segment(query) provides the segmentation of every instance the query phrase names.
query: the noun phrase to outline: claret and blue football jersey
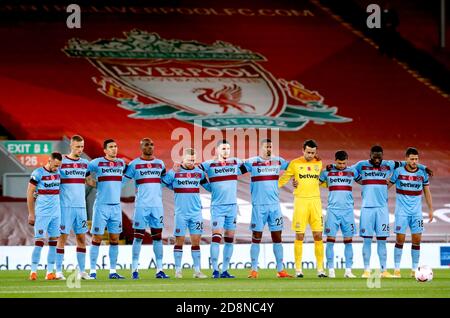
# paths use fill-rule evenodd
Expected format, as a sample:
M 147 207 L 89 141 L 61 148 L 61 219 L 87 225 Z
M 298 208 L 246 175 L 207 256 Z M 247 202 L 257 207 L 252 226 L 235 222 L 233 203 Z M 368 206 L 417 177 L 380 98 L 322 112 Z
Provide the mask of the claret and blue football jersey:
M 85 179 L 88 174 L 88 169 L 89 161 L 83 158 L 76 159 L 72 159 L 67 156 L 63 156 L 62 163 L 60 167 L 61 184 L 60 187 L 60 198 L 62 207 L 79 207 L 86 208 L 85 191 Z
M 244 164 L 246 169 L 251 175 L 251 181 L 250 186 L 252 201 L 252 205 L 275 204 L 279 204 L 279 194 L 278 181 L 281 170 L 285 170 L 290 162 L 280 157 L 272 157 L 266 160 L 258 156 L 247 159 Z
M 88 166 L 88 171 L 95 174 L 97 182 L 96 204 L 119 204 L 121 192 L 123 172 L 126 166 L 126 165 L 123 159 L 109 160 L 104 157 L 100 157 L 91 161 Z
M 202 163 L 199 167 L 201 169 L 207 174 L 211 187 L 212 193 L 211 202 L 211 206 L 221 205 L 236 204 L 237 202 L 237 189 L 238 175 L 245 173 L 246 171 L 242 161 L 237 158 L 230 158 L 222 162 L 215 160 L 209 160 Z
M 161 179 L 166 173 L 165 165 L 162 160 L 158 159 L 147 160 L 142 158 L 136 158 L 128 165 L 124 175 L 127 178 L 135 180 L 136 189 L 137 189 L 135 201 L 136 207 L 163 207 L 162 200 Z

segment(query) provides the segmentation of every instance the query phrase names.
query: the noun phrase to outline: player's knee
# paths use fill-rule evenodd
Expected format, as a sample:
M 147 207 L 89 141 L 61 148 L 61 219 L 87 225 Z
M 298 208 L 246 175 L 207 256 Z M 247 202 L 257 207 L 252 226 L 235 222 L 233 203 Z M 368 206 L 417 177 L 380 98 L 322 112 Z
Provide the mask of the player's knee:
M 85 241 L 85 236 L 83 235 L 77 235 L 76 238 L 77 242 L 77 246 L 81 247 L 85 246 L 86 242 L 85 244 L 86 239 Z
M 314 241 L 318 241 L 322 240 L 322 233 L 320 232 L 315 232 L 314 234 L 313 232 Z
M 271 231 L 271 236 L 273 244 L 274 243 L 281 243 L 282 241 L 281 235 L 281 231 L 273 231 L 272 233 Z
M 135 229 L 134 232 L 134 237 L 135 239 L 139 239 L 143 240 L 145 235 L 145 230 L 141 229 Z
M 262 234 L 261 232 L 257 232 L 253 231 L 252 234 L 252 243 L 258 244 L 260 243 L 262 238 Z
M 151 232 L 152 240 L 157 241 L 161 240 L 162 238 L 162 229 L 159 229 L 151 228 Z
M 225 237 L 224 238 L 225 243 L 233 243 L 234 239 L 234 237 L 227 236 Z
M 44 241 L 40 239 L 36 239 L 35 242 L 35 246 L 43 247 L 44 245 Z
M 57 246 L 57 238 L 55 237 L 51 237 L 53 238 L 49 238 L 48 243 L 49 246 Z
M 420 237 L 416 237 L 412 236 L 412 244 L 416 245 L 420 245 L 421 241 L 421 238 Z
M 119 241 L 118 237 L 117 239 L 115 238 L 110 238 L 109 243 L 111 245 L 118 245 Z
M 212 236 L 212 242 L 220 244 L 222 239 L 222 235 L 219 233 L 214 233 Z

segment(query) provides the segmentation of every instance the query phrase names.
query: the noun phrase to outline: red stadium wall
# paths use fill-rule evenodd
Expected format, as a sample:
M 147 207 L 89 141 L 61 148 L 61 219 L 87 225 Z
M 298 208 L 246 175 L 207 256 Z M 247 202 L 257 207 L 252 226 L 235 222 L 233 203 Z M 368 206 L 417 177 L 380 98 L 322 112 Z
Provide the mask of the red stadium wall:
M 315 138 L 318 142 L 324 158 L 328 160 L 338 147 L 350 151 L 351 161 L 366 158 L 370 145 L 381 142 L 390 158 L 401 158 L 405 147 L 414 145 L 423 152 L 422 158 L 442 176 L 449 174 L 449 130 L 447 117 L 449 101 L 425 85 L 396 62 L 380 56 L 377 51 L 361 38 L 343 27 L 320 8 L 307 1 L 291 2 L 256 2 L 244 4 L 219 1 L 208 7 L 193 4 L 177 11 L 153 7 L 153 14 L 118 14 L 114 17 L 103 14 L 87 13 L 83 17 L 81 29 L 68 29 L 65 25 L 65 14 L 53 22 L 35 22 L 19 23 L 10 28 L 0 28 L 0 34 L 6 46 L 2 48 L 0 64 L 0 87 L 2 98 L 0 105 L 1 122 L 17 139 L 59 139 L 62 135 L 81 134 L 88 140 L 86 151 L 92 156 L 102 155 L 100 144 L 103 139 L 113 137 L 118 141 L 122 155 L 130 159 L 138 155 L 138 140 L 144 136 L 150 136 L 155 140 L 159 157 L 170 161 L 169 151 L 176 141 L 170 141 L 171 130 L 180 126 L 192 129 L 192 125 L 175 119 L 153 120 L 134 119 L 129 117 L 133 112 L 116 106 L 118 101 L 100 93 L 92 78 L 102 79 L 102 74 L 87 59 L 70 57 L 62 51 L 70 39 L 77 38 L 89 41 L 100 39 L 125 38 L 123 33 L 135 29 L 158 33 L 162 39 L 193 40 L 209 45 L 217 41 L 223 41 L 264 56 L 266 60 L 255 62 L 276 79 L 296 80 L 312 91 L 317 91 L 323 98 L 323 105 L 337 108 L 336 115 L 352 120 L 347 122 L 316 124 L 311 120 L 300 130 L 280 132 L 281 154 L 288 158 L 297 157 L 300 143 L 305 138 Z M 311 106 L 297 101 L 300 106 Z

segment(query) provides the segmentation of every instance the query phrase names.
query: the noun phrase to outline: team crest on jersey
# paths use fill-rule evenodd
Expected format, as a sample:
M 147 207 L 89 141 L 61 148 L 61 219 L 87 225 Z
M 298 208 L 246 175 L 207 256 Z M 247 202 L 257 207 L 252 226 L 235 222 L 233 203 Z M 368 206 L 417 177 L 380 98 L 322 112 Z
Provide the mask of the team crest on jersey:
M 69 57 L 84 57 L 101 72 L 102 76 L 93 78 L 100 92 L 118 101 L 118 106 L 134 112 L 129 117 L 140 119 L 176 119 L 194 124 L 194 120 L 202 120 L 203 127 L 210 128 L 247 127 L 259 128 L 264 127 L 285 130 L 299 130 L 311 121 L 320 124 L 327 122 L 342 123 L 351 121 L 351 119 L 337 115 L 337 107 L 330 107 L 324 103 L 324 97 L 317 92 L 306 88 L 298 81 L 277 78 L 262 66 L 268 60 L 262 55 L 222 41 L 211 44 L 173 39 L 162 39 L 159 34 L 138 30 L 133 30 L 125 33 L 126 38 L 101 39 L 91 42 L 79 39 L 70 39 L 63 50 Z

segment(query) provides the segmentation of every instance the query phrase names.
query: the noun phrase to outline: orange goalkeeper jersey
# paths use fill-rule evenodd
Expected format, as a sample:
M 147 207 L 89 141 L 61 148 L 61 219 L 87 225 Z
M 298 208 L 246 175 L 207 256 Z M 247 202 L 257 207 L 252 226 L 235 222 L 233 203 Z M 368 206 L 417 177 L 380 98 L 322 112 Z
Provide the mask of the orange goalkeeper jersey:
M 284 186 L 293 176 L 298 182 L 298 187 L 293 191 L 294 196 L 304 198 L 320 198 L 319 179 L 320 174 L 322 169 L 322 161 L 314 159 L 309 162 L 302 156 L 291 161 L 288 167 L 284 173 L 280 178 L 278 182 L 278 186 L 280 187 Z

